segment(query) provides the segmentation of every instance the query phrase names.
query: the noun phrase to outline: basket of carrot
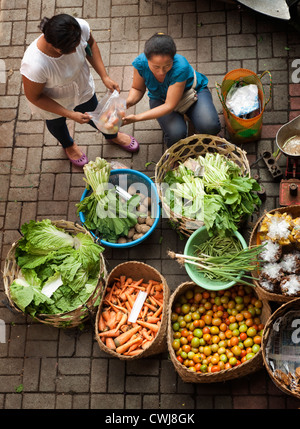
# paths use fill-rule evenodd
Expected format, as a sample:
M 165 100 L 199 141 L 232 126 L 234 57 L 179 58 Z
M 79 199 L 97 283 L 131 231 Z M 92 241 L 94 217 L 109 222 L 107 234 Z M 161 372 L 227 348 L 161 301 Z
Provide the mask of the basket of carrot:
M 165 278 L 154 268 L 144 263 L 136 261 L 121 263 L 112 270 L 108 276 L 105 289 L 96 315 L 95 326 L 96 339 L 101 349 L 109 354 L 122 360 L 139 358 L 161 353 L 167 350 L 166 336 L 167 332 L 167 305 L 170 294 Z

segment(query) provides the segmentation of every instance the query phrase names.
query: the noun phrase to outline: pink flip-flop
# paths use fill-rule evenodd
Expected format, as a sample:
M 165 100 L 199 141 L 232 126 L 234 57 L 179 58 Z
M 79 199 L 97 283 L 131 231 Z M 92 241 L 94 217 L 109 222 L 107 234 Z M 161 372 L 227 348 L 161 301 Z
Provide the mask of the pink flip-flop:
M 136 139 L 132 136 L 130 136 L 131 140 L 130 144 L 125 146 L 126 145 L 117 145 L 121 148 L 129 152 L 131 152 L 133 153 L 138 151 L 139 149 L 139 144 Z
M 78 167 L 82 167 L 86 164 L 88 163 L 88 159 L 85 153 L 82 153 L 82 155 L 79 159 L 75 160 L 69 157 L 67 153 L 66 154 L 72 164 Z

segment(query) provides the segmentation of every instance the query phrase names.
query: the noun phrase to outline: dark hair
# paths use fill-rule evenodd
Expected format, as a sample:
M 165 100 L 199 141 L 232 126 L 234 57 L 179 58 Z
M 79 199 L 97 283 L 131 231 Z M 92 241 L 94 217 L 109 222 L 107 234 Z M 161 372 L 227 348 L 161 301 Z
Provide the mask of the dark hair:
M 176 46 L 174 41 L 172 37 L 163 33 L 155 33 L 151 38 L 146 41 L 144 48 L 144 53 L 147 59 L 151 59 L 152 55 L 168 55 L 172 58 L 174 58 L 176 51 Z
M 67 54 L 73 51 L 77 47 L 80 42 L 81 36 L 81 28 L 77 20 L 73 17 L 67 14 L 60 14 L 54 16 L 51 18 L 44 17 L 39 26 L 44 35 L 46 41 L 52 45 L 55 49 L 60 49 L 63 54 Z

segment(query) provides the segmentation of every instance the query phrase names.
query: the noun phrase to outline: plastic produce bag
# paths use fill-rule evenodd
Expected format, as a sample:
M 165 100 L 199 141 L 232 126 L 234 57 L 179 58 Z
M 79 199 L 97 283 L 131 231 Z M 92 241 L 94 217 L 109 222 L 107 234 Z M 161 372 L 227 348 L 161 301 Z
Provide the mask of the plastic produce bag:
M 112 91 L 114 92 L 109 91 L 99 102 L 96 108 L 93 112 L 87 112 L 96 126 L 98 130 L 106 134 L 116 134 L 119 130 L 122 123 L 122 119 L 124 116 L 126 108 L 126 100 L 122 98 L 117 90 Z
M 259 104 L 258 89 L 257 85 L 252 84 L 241 86 L 240 87 L 238 82 L 237 84 L 233 84 L 227 95 L 226 101 L 226 105 L 231 112 L 237 116 L 241 117 L 250 113 L 260 108 Z

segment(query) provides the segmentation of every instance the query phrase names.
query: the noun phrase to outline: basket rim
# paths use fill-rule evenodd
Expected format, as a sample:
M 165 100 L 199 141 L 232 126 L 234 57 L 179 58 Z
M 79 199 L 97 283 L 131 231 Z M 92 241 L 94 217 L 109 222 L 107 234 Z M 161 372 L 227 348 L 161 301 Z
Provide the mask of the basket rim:
M 249 240 L 249 246 L 256 244 L 256 237 L 258 228 L 263 220 L 267 214 L 272 214 L 278 212 L 283 213 L 295 210 L 299 210 L 299 217 L 300 215 L 300 205 L 291 205 L 289 206 L 278 207 L 268 211 L 264 211 L 257 221 L 251 232 Z M 296 296 L 289 296 L 278 293 L 270 292 L 263 288 L 254 276 L 257 271 L 252 271 L 251 273 L 255 286 L 259 289 L 262 296 L 271 301 L 277 302 L 281 302 L 286 303 L 292 301 L 298 297 Z
M 79 312 L 84 308 L 88 309 L 87 303 L 94 295 L 98 288 L 101 281 L 105 282 L 107 271 L 104 257 L 102 251 L 100 254 L 99 267 L 100 267 L 96 286 L 89 296 L 85 302 L 81 304 L 76 308 L 67 312 L 55 313 L 50 314 L 44 313 L 38 313 L 34 316 L 32 316 L 28 313 L 26 313 L 20 309 L 12 299 L 10 293 L 10 287 L 11 283 L 7 279 L 8 276 L 6 272 L 8 263 L 10 262 L 9 257 L 10 254 L 13 253 L 12 257 L 17 267 L 17 273 L 19 273 L 21 269 L 17 264 L 14 254 L 19 242 L 22 238 L 21 236 L 19 239 L 13 242 L 5 258 L 3 273 L 4 289 L 9 302 L 13 309 L 22 314 L 30 317 L 35 320 L 42 322 L 47 318 L 50 324 L 50 319 L 57 319 L 58 322 L 60 318 L 72 317 L 74 313 Z M 68 223 L 70 227 L 78 228 L 81 232 L 86 234 L 93 238 L 89 231 L 84 228 L 80 225 L 75 222 L 68 221 L 64 220 L 49 220 L 55 225 L 62 223 Z M 61 322 L 66 322 L 66 320 L 61 320 Z
M 298 305 L 300 311 L 300 296 L 283 304 L 272 313 L 267 322 L 265 326 L 262 338 L 262 356 L 264 365 L 271 379 L 275 385 L 285 393 L 292 396 L 296 397 L 300 400 L 300 393 L 294 392 L 286 386 L 282 384 L 277 380 L 272 371 L 267 360 L 266 355 L 266 345 L 269 337 L 270 331 L 277 318 L 286 313 L 290 307 L 294 306 L 295 304 Z
M 216 144 L 220 142 L 220 148 L 223 144 L 224 147 L 232 148 L 232 152 L 238 153 L 242 160 L 242 164 L 245 166 L 245 170 L 244 175 L 247 174 L 250 178 L 251 172 L 249 162 L 247 158 L 247 152 L 240 147 L 235 144 L 230 142 L 222 137 L 215 136 L 208 134 L 196 134 L 180 140 L 176 143 L 166 150 L 157 163 L 155 169 L 155 183 L 161 203 L 162 207 L 171 220 L 176 223 L 183 224 L 189 222 L 192 224 L 198 224 L 201 222 L 199 220 L 187 217 L 181 214 L 176 213 L 168 206 L 164 200 L 162 191 L 161 186 L 162 181 L 159 180 L 159 174 L 160 170 L 165 162 L 169 162 L 172 157 L 173 152 L 175 152 L 177 148 L 179 148 L 185 144 L 188 148 L 188 143 L 193 142 L 195 139 L 194 148 L 198 145 L 203 145 L 208 149 L 209 147 L 216 148 L 201 140 L 209 139 L 216 142 Z M 184 235 L 187 235 L 194 230 L 186 229 L 190 232 Z M 163 177 L 166 176 L 164 172 Z
M 167 344 L 171 359 L 176 369 L 185 374 L 195 377 L 194 383 L 201 379 L 203 383 L 205 379 L 215 379 L 216 382 L 224 380 L 228 380 L 233 379 L 240 376 L 246 375 L 254 371 L 253 368 L 255 364 L 260 365 L 258 366 L 263 367 L 262 362 L 263 362 L 262 355 L 262 346 L 260 349 L 251 359 L 240 364 L 234 367 L 222 370 L 215 373 L 196 373 L 190 370 L 179 362 L 177 361 L 175 353 L 170 341 L 172 332 L 172 325 L 170 322 L 170 318 L 173 304 L 175 298 L 180 291 L 180 290 L 184 290 L 190 287 L 199 286 L 192 281 L 187 281 L 180 284 L 174 291 L 171 295 L 169 300 L 168 309 L 169 316 L 168 321 Z M 271 314 L 271 310 L 268 301 L 264 300 L 263 307 L 267 313 Z M 225 378 L 224 376 L 230 374 L 232 375 Z M 253 285 L 253 289 L 255 292 L 255 288 Z M 255 294 L 259 297 L 257 293 Z M 205 290 L 204 288 L 201 289 Z
M 167 334 L 168 314 L 168 307 L 167 307 L 170 294 L 170 290 L 165 278 L 157 269 L 150 265 L 141 261 L 129 261 L 123 262 L 117 265 L 108 273 L 105 286 L 102 297 L 101 301 L 98 307 L 94 325 L 95 337 L 98 344 L 101 349 L 112 356 L 117 358 L 121 360 L 134 360 L 150 356 L 152 355 L 151 350 L 153 350 L 153 345 L 161 346 L 161 341 L 165 339 Z M 110 349 L 104 344 L 100 338 L 98 326 L 100 316 L 104 302 L 105 290 L 109 286 L 109 282 L 114 272 L 118 270 L 123 267 L 129 266 L 134 264 L 142 265 L 156 273 L 161 280 L 163 284 L 164 300 L 164 308 L 163 308 L 161 324 L 157 333 L 151 344 L 139 354 L 134 356 L 130 356 L 122 355 Z M 167 348 L 165 345 L 163 348 Z

